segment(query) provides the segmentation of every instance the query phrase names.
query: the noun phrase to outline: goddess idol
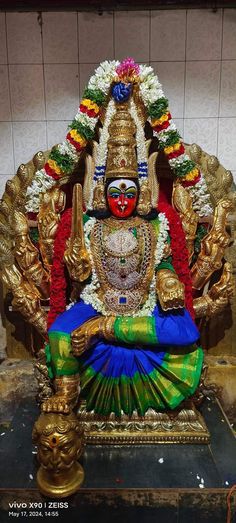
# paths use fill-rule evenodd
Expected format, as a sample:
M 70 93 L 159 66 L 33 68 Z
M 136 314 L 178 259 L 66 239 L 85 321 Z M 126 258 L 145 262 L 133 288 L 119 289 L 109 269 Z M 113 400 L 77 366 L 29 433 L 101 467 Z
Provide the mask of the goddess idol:
M 51 371 L 55 377 L 56 393 L 43 404 L 43 411 L 66 412 L 77 403 L 79 382 L 81 389 L 80 396 L 86 400 L 86 408 L 98 414 L 107 415 L 113 412 L 119 417 L 123 413 L 130 415 L 136 410 L 142 417 L 150 407 L 156 410 L 172 409 L 195 391 L 199 381 L 203 357 L 202 349 L 198 346 L 199 332 L 185 307 L 184 288 L 173 267 L 167 219 L 164 214 L 156 212 L 157 194 L 152 194 L 148 184 L 147 162 L 137 162 L 137 125 L 138 115 L 131 97 L 132 90 L 128 89 L 124 100 L 117 100 L 117 89 L 113 89 L 111 100 L 112 113 L 108 124 L 105 119 L 104 126 L 107 137 L 107 158 L 105 166 L 97 165 L 90 210 L 82 214 L 81 196 L 78 189 L 74 188 L 73 225 L 70 238 L 64 256 L 71 280 L 81 284 L 80 300 L 53 321 L 48 331 L 49 339 L 48 351 Z M 144 133 L 139 144 L 139 148 L 145 149 Z M 104 139 L 102 134 L 99 147 L 103 146 Z
M 75 440 L 87 421 L 81 422 L 80 413 L 84 408 L 96 431 L 87 429 L 87 442 L 134 441 L 135 429 L 138 441 L 146 442 L 165 441 L 208 441 L 209 435 L 205 428 L 198 433 L 199 424 L 195 414 L 182 408 L 197 389 L 202 371 L 203 355 L 194 318 L 209 317 L 222 311 L 229 302 L 233 289 L 231 264 L 224 259 L 225 250 L 231 240 L 226 228 L 228 214 L 233 208 L 234 196 L 229 192 L 233 176 L 221 166 L 216 158 L 205 155 L 201 161 L 201 149 L 195 145 L 188 150 L 177 131 L 161 86 L 151 67 L 137 64 L 130 58 L 120 63 L 115 61 L 102 63 L 90 79 L 77 113 L 64 142 L 53 147 L 49 153 L 37 153 L 31 163 L 20 166 L 14 179 L 8 183 L 0 207 L 0 231 L 1 277 L 13 295 L 12 305 L 39 331 L 45 345 L 38 351 L 36 367 L 43 413 L 35 425 L 34 438 L 39 445 L 39 459 L 42 464 L 38 478 L 40 489 L 47 495 L 62 496 L 75 492 L 81 482 L 81 473 L 73 461 L 83 448 Z M 167 436 L 175 425 L 169 416 L 174 410 L 180 423 L 178 434 Z M 166 175 L 160 175 L 156 166 L 158 153 L 166 162 Z M 86 169 L 78 179 L 78 162 L 84 157 Z M 61 454 L 63 473 L 59 480 L 60 467 L 52 456 Z M 139 435 L 147 416 L 152 416 L 143 432 Z M 103 435 L 104 420 L 108 420 L 108 434 Z M 78 417 L 72 412 L 79 400 L 80 404 Z M 131 432 L 122 439 L 125 423 Z M 166 432 L 159 440 L 159 428 Z M 46 314 L 50 294 L 50 311 Z

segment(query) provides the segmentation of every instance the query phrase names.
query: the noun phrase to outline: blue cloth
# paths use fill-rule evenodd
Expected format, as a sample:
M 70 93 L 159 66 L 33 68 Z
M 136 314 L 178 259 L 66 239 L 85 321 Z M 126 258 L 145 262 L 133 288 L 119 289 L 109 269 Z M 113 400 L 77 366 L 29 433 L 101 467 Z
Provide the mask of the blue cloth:
M 132 347 L 132 350 L 128 347 L 117 345 L 112 345 L 103 341 L 101 341 L 93 347 L 81 357 L 81 363 L 86 367 L 91 366 L 96 373 L 100 373 L 106 377 L 118 378 L 122 376 L 127 376 L 132 378 L 138 371 L 142 374 L 149 374 L 157 366 L 161 366 L 165 353 L 166 352 L 153 352 L 153 350 L 143 350 L 139 348 L 136 349 Z
M 196 343 L 199 339 L 200 335 L 198 330 L 189 313 L 186 309 L 178 309 L 170 311 L 163 311 L 160 306 L 157 305 L 154 310 L 153 314 L 155 318 L 156 333 L 158 340 L 161 345 L 174 345 L 185 346 Z
M 189 314 L 185 309 L 163 312 L 159 306 L 156 306 L 153 312 L 157 336 L 159 342 L 156 347 L 151 346 L 139 347 L 135 347 L 117 343 L 111 344 L 102 339 L 80 357 L 80 362 L 84 368 L 91 366 L 96 373 L 100 373 L 107 377 L 119 378 L 122 374 L 131 377 L 138 371 L 142 374 L 150 374 L 155 367 L 160 366 L 167 351 L 167 347 L 177 346 L 175 351 L 178 352 L 178 347 L 190 346 L 197 342 L 199 338 L 199 332 Z M 49 333 L 57 331 L 69 334 L 89 319 L 98 315 L 97 311 L 90 305 L 86 304 L 81 300 L 59 316 L 49 329 Z
M 91 318 L 98 315 L 97 311 L 90 305 L 85 304 L 81 299 L 80 301 L 67 310 L 56 318 L 56 319 L 50 327 L 48 332 L 58 331 L 63 332 L 69 334 L 78 327 Z

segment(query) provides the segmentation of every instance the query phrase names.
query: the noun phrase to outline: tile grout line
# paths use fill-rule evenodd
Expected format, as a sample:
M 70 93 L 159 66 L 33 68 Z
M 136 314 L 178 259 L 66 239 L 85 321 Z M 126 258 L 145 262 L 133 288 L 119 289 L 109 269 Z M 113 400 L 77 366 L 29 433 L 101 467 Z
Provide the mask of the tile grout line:
M 185 58 L 184 77 L 184 91 L 183 110 L 183 140 L 185 140 L 185 126 L 186 110 L 185 106 L 186 98 L 186 86 L 187 68 L 187 42 L 188 24 L 188 11 L 186 8 L 185 15 L 186 30 L 185 33 Z
M 39 18 L 41 14 L 41 40 L 42 60 L 42 64 L 43 80 L 43 84 L 44 104 L 45 119 L 46 141 L 46 145 L 48 149 L 48 126 L 47 113 L 46 94 L 46 83 L 45 79 L 46 79 L 45 73 L 45 69 L 44 50 L 44 44 L 43 31 L 43 27 L 44 23 L 43 16 L 44 13 L 41 11 L 42 12 L 38 14 Z
M 78 84 L 79 94 L 78 92 L 79 98 L 79 102 L 80 100 L 81 94 L 81 85 L 80 80 L 81 76 L 80 63 L 80 51 L 79 34 L 79 30 L 80 32 L 79 25 L 80 27 L 79 20 L 79 16 L 80 12 L 78 11 L 76 11 L 77 21 L 77 47 L 78 71 L 78 76 L 79 74 L 78 80 Z
M 149 60 L 148 62 L 150 66 L 151 60 L 151 44 L 152 28 L 152 12 L 153 11 L 149 10 L 149 52 L 148 50 L 149 54 Z
M 236 116 L 222 116 L 218 117 L 217 115 L 215 116 L 202 116 L 186 117 L 185 120 L 210 120 L 217 119 L 221 120 L 225 119 L 230 120 L 236 120 Z M 40 120 L 36 119 L 36 120 L 31 119 L 27 120 L 18 120 L 14 119 L 16 120 L 0 120 L 0 123 L 30 123 L 28 122 L 35 123 L 39 122 L 41 123 L 45 123 L 45 120 L 41 119 Z M 46 120 L 49 122 L 71 122 L 71 119 L 60 118 L 58 119 L 50 119 L 52 118 Z M 183 116 L 173 116 L 174 119 L 183 120 Z
M 8 88 L 10 105 L 11 123 L 11 129 L 12 149 L 12 155 L 13 169 L 15 173 L 16 171 L 15 152 L 14 141 L 13 122 L 14 122 L 13 118 L 12 97 L 11 91 L 10 72 L 9 56 L 8 47 L 8 41 L 7 20 L 7 14 L 5 11 L 5 31 L 6 47 L 7 61 L 8 81 Z
M 45 65 L 73 65 L 78 63 L 74 61 L 73 61 L 69 62 L 45 62 Z M 185 60 L 155 60 L 150 60 L 150 63 L 168 63 L 185 62 Z M 198 62 L 219 62 L 219 58 L 217 59 L 206 59 L 196 60 L 190 59 L 192 60 L 186 60 L 186 61 L 190 63 L 193 62 L 193 63 Z M 42 65 L 42 62 L 26 62 L 22 63 L 10 63 L 9 65 L 18 65 L 16 66 L 23 65 Z M 226 58 L 228 59 L 224 59 L 224 62 L 236 62 L 236 58 Z M 93 65 L 94 62 L 79 62 L 83 65 Z M 6 63 L 1 63 L 0 61 L 0 65 L 7 65 Z M 137 63 L 141 63 L 144 61 L 142 60 Z
M 219 134 L 220 114 L 221 99 L 222 81 L 222 70 L 223 62 L 222 58 L 223 54 L 223 37 L 224 17 L 224 9 L 222 9 L 221 31 L 221 47 L 220 64 L 220 68 L 219 87 L 218 108 L 218 118 L 217 127 L 216 146 L 216 155 L 218 158 L 219 146 Z
M 116 49 L 115 34 L 115 13 L 113 10 L 113 51 L 114 61 L 116 58 Z

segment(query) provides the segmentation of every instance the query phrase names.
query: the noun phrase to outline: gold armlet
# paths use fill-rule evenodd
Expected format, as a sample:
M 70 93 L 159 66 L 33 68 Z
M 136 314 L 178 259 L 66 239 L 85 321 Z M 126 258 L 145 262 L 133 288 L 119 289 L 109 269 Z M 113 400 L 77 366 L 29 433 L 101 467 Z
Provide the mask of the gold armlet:
M 171 278 L 172 279 L 176 279 L 174 280 L 179 281 L 179 279 L 176 273 L 173 272 L 169 269 L 161 269 L 161 270 L 157 272 L 157 285 L 159 281 L 160 282 L 161 282 L 167 279 Z
M 111 341 L 112 342 L 116 340 L 114 331 L 114 327 L 115 317 L 113 316 L 107 316 L 109 317 L 102 318 L 99 327 L 99 332 L 100 336 L 105 338 L 107 341 Z
M 78 400 L 79 392 L 79 376 L 77 373 L 76 375 L 70 376 L 64 376 L 56 377 L 55 380 L 55 384 L 56 392 L 57 394 L 65 397 L 72 407 L 75 406 Z
M 193 303 L 194 309 L 195 314 L 196 318 L 204 317 L 208 317 L 211 316 L 212 303 L 212 299 L 207 295 L 205 295 L 198 298 L 195 298 Z
M 198 221 L 198 217 L 193 208 L 191 196 L 185 188 L 181 184 L 177 183 L 174 188 L 173 193 L 173 203 L 176 209 L 180 216 L 185 234 L 187 247 L 189 254 L 189 261 L 191 260 L 194 250 L 194 242 L 196 234 L 197 227 Z
M 27 220 L 24 214 L 15 210 L 12 223 L 13 224 L 15 235 L 15 241 L 14 254 L 25 278 L 37 288 L 42 299 L 47 299 L 49 296 L 50 283 L 49 278 L 49 274 L 45 271 L 39 258 L 39 254 L 38 250 L 31 241 L 29 235 L 29 229 Z
M 191 275 L 193 286 L 194 288 L 198 290 L 202 289 L 211 276 L 218 267 L 213 263 L 209 257 L 205 256 L 200 253 L 196 262 L 192 268 L 191 271 Z
M 44 239 L 40 238 L 39 241 L 39 246 L 44 265 L 49 272 L 50 273 L 53 261 L 54 247 L 54 239 Z

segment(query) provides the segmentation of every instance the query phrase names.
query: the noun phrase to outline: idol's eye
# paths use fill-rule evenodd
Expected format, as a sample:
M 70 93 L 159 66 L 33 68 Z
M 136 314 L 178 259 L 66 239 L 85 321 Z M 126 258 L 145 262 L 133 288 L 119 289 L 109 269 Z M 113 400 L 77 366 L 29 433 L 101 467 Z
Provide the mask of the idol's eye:
M 112 199 L 119 198 L 120 194 L 121 193 L 111 193 L 113 194 L 109 194 L 109 197 L 114 198 Z
M 136 196 L 137 192 L 135 188 L 134 187 L 130 187 L 132 188 L 128 188 L 125 192 L 125 195 L 127 199 L 134 199 Z
M 120 194 L 121 194 L 120 190 L 113 187 L 109 189 L 108 192 L 108 196 L 115 199 L 115 198 L 119 198 Z
M 134 199 L 136 195 L 136 194 L 129 193 L 125 195 L 127 199 Z

